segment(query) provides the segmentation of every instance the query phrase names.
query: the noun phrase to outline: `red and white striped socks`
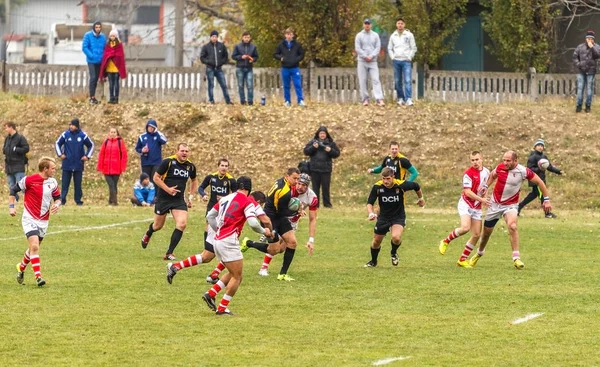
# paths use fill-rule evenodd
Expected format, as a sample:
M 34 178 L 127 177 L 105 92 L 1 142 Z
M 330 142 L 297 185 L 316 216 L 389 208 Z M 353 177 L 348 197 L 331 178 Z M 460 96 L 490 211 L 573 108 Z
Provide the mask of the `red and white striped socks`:
M 30 258 L 30 259 L 32 266 L 36 279 L 40 278 L 41 277 L 40 264 L 40 260 L 39 255 L 32 255 Z
M 29 250 L 26 250 L 24 254 L 24 256 L 19 266 L 21 272 L 23 272 L 26 268 L 26 267 L 30 262 Z
M 453 240 L 459 237 L 460 235 L 458 231 L 459 231 L 459 228 L 457 228 L 449 234 L 442 242 L 449 243 Z
M 210 277 L 213 279 L 217 279 L 222 271 L 225 269 L 225 265 L 221 262 L 219 262 L 216 268 L 211 272 Z
M 226 310 L 229 303 L 233 296 L 232 296 L 225 294 L 222 299 L 218 307 L 217 312 L 223 312 Z
M 261 265 L 261 269 L 268 269 L 271 261 L 273 257 L 274 256 L 267 253 L 264 257 L 262 267 Z
M 174 264 L 175 267 L 179 270 L 183 269 L 184 268 L 190 267 L 198 265 L 202 263 L 202 258 L 200 254 L 199 254 L 188 257 L 187 259 L 186 259 Z
M 512 254 L 512 260 L 515 261 L 516 259 L 520 259 L 520 252 L 518 251 L 513 251 Z
M 474 247 L 470 242 L 467 242 L 463 251 L 460 257 L 459 261 L 464 261 L 468 258 L 472 251 L 473 251 Z
M 215 284 L 214 284 L 208 292 L 211 297 L 214 298 L 215 298 L 218 293 L 225 287 L 225 284 L 220 280 Z

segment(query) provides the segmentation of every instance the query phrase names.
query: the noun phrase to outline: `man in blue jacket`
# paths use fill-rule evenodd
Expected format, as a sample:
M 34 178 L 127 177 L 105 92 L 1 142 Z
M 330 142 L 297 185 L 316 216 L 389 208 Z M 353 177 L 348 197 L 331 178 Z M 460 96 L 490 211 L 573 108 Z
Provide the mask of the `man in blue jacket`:
M 93 24 L 93 29 L 85 34 L 83 39 L 82 50 L 86 56 L 86 60 L 88 64 L 89 80 L 89 102 L 92 104 L 98 104 L 95 94 L 101 67 L 104 49 L 107 42 L 106 37 L 102 32 L 102 24 L 98 21 Z
M 157 123 L 154 119 L 149 119 L 146 125 L 146 133 L 140 135 L 137 142 L 135 150 L 141 155 L 141 160 L 142 172 L 148 174 L 151 182 L 153 183 L 153 176 L 162 160 L 162 145 L 167 144 L 167 139 L 165 135 L 158 130 Z
M 94 148 L 94 144 L 87 134 L 80 130 L 80 121 L 76 118 L 71 121 L 68 130 L 62 133 L 56 142 L 55 147 L 56 153 L 62 160 L 62 178 L 61 197 L 62 205 L 65 205 L 69 187 L 72 177 L 75 191 L 74 194 L 75 203 L 79 206 L 83 205 L 82 198 L 82 178 L 84 167 L 84 162 L 89 160 L 92 156 Z
M 135 182 L 133 189 L 134 196 L 131 199 L 132 204 L 135 206 L 142 206 L 144 207 L 153 206 L 156 192 L 154 185 L 150 181 L 148 174 L 142 173 L 140 176 L 139 180 Z
M 236 77 L 237 77 L 240 100 L 242 106 L 246 104 L 244 84 L 245 84 L 248 90 L 248 99 L 247 101 L 248 105 L 253 105 L 254 96 L 253 89 L 253 65 L 259 57 L 256 46 L 251 41 L 251 34 L 247 31 L 243 33 L 241 42 L 235 46 L 232 55 L 232 59 L 236 60 Z

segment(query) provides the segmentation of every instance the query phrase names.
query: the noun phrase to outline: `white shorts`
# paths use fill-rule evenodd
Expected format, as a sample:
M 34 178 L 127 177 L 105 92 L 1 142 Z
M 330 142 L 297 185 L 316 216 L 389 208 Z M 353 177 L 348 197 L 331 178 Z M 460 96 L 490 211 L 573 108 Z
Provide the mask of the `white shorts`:
M 213 244 L 214 248 L 214 252 L 218 260 L 225 263 L 235 261 L 242 260 L 243 256 L 237 239 L 234 235 L 220 240 L 215 239 Z
M 492 201 L 490 206 L 487 210 L 485 218 L 485 222 L 486 221 L 496 220 L 501 218 L 508 212 L 513 211 L 518 212 L 518 203 L 508 205 L 504 205 L 496 203 Z
M 459 215 L 462 217 L 462 216 L 466 215 L 470 216 L 473 220 L 481 220 L 482 218 L 482 210 L 480 209 L 476 209 L 469 207 L 465 200 L 461 197 L 458 202 L 458 207 L 457 205 Z
M 29 233 L 38 233 L 39 237 L 41 238 L 45 237 L 49 222 L 46 220 L 37 220 L 32 217 L 25 211 L 22 217 L 22 224 L 23 230 L 26 235 Z

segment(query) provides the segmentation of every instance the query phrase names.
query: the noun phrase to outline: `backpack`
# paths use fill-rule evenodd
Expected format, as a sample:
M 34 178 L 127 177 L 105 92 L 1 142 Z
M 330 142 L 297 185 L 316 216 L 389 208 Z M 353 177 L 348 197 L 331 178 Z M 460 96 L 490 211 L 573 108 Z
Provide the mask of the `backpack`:
M 303 160 L 299 162 L 298 167 L 300 173 L 305 173 L 310 175 L 310 161 L 308 160 Z

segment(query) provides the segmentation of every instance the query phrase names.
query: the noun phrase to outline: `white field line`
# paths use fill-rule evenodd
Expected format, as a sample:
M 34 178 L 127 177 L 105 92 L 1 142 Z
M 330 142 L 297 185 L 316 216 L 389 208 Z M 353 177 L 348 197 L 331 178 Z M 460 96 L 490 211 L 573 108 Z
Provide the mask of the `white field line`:
M 542 316 L 545 313 L 531 313 L 533 314 L 529 314 L 521 318 L 519 318 L 511 322 L 509 322 L 509 325 L 514 325 L 526 322 L 538 317 Z
M 379 366 L 384 365 L 397 361 L 405 360 L 410 358 L 410 356 L 403 356 L 399 357 L 387 358 L 376 361 L 371 364 L 374 366 Z
M 46 233 L 46 236 L 74 232 L 83 231 L 98 230 L 111 228 L 123 226 L 131 224 L 140 223 L 144 222 L 148 223 L 153 219 L 151 218 L 148 219 L 131 221 L 111 224 L 98 226 L 81 227 L 54 232 L 50 232 Z M 21 236 L 6 238 L 0 238 L 0 241 L 7 241 L 11 240 L 22 239 L 23 237 L 21 234 Z

